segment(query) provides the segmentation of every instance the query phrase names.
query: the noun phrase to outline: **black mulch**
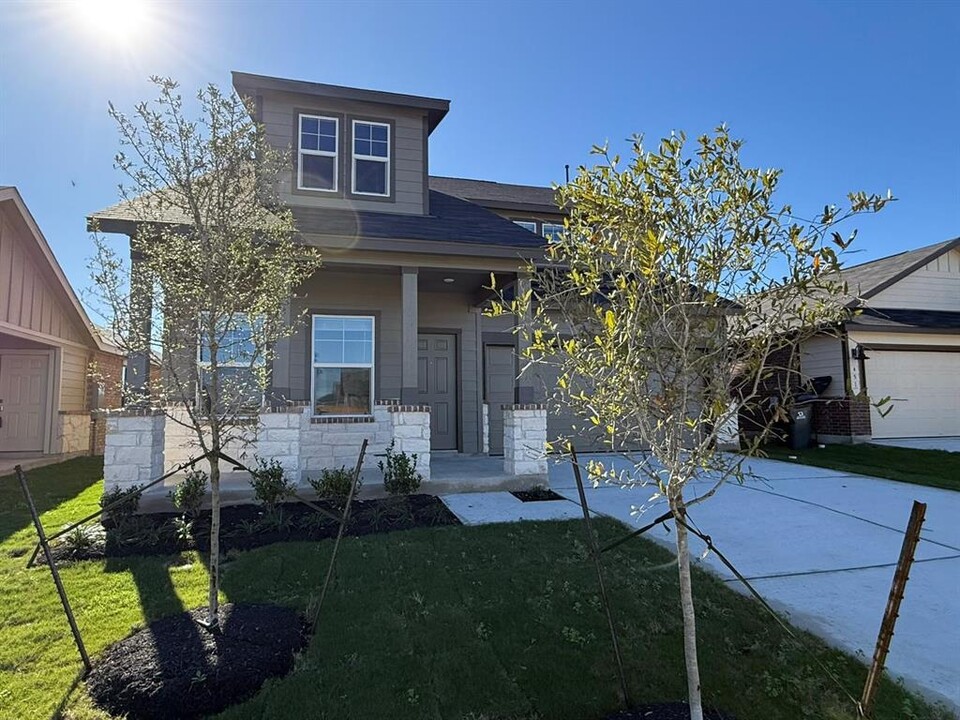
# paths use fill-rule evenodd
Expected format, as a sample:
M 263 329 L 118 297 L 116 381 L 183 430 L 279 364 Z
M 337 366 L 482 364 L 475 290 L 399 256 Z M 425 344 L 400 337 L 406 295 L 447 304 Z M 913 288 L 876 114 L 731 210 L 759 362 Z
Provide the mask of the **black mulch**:
M 685 703 L 679 702 L 675 703 L 663 703 L 642 705 L 627 711 L 622 711 L 608 716 L 603 720 L 690 720 L 689 706 Z M 705 720 L 735 720 L 734 716 L 707 709 L 704 713 Z
M 564 497 L 551 490 L 543 488 L 534 488 L 528 490 L 512 491 L 511 494 L 523 502 L 551 501 L 564 500 Z
M 60 540 L 53 549 L 56 563 L 88 559 L 134 555 L 167 555 L 187 550 L 206 551 L 209 547 L 210 511 L 205 511 L 195 520 L 189 536 L 178 535 L 174 521 L 179 517 L 176 513 L 158 513 L 138 515 L 118 526 L 107 527 L 105 540 L 78 549 Z M 221 507 L 220 551 L 245 550 L 278 542 L 322 540 L 335 537 L 340 523 L 299 502 L 287 502 L 272 516 L 260 505 L 242 505 Z M 348 537 L 443 525 L 460 525 L 458 518 L 436 496 L 420 494 L 355 501 L 346 530 Z M 324 501 L 314 503 L 339 516 L 343 513 L 339 507 Z
M 226 605 L 220 609 L 220 633 L 212 633 L 199 626 L 195 620 L 206 618 L 206 609 L 200 609 L 163 618 L 108 648 L 102 655 L 87 678 L 87 690 L 97 705 L 111 713 L 131 720 L 193 718 L 215 713 L 253 696 L 267 678 L 285 675 L 293 668 L 295 654 L 308 642 L 305 622 L 295 610 L 273 605 Z

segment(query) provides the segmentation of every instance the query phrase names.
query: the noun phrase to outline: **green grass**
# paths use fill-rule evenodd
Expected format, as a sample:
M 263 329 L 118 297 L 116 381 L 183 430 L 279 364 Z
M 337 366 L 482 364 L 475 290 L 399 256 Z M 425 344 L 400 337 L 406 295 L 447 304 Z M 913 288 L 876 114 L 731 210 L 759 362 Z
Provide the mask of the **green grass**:
M 875 476 L 903 482 L 951 490 L 960 490 L 960 453 L 935 450 L 923 450 L 867 444 L 854 445 L 828 445 L 823 448 L 814 448 L 798 451 L 776 446 L 765 447 L 764 451 L 773 459 L 788 461 L 846 472 Z M 789 456 L 796 456 L 796 460 L 791 460 Z
M 545 522 L 473 528 L 445 527 L 347 539 L 342 545 L 338 579 L 323 611 L 318 632 L 289 676 L 268 683 L 256 698 L 223 714 L 225 718 L 534 718 L 591 720 L 617 709 L 617 684 L 604 617 L 600 610 L 593 567 L 586 556 L 580 522 Z M 815 656 L 832 667 L 850 693 L 858 696 L 865 674 L 864 665 L 805 634 L 798 644 L 754 603 L 703 572 L 695 576 L 705 701 L 736 714 L 740 720 L 796 720 L 800 718 L 852 718 L 841 694 L 814 664 Z M 32 530 L 15 481 L 7 476 L 0 483 L 0 717 L 49 718 L 59 709 L 75 720 L 102 718 L 77 683 L 80 665 L 47 568 L 24 569 L 25 557 L 11 557 L 32 547 Z M 649 702 L 684 698 L 685 685 L 675 569 L 667 552 L 651 543 L 634 541 L 607 558 L 608 578 L 633 698 Z M 62 575 L 90 652 L 95 655 L 145 621 L 203 603 L 207 577 L 199 557 L 193 553 L 164 558 L 130 558 L 86 562 L 63 568 Z M 278 544 L 232 555 L 224 567 L 223 592 L 228 600 L 276 602 L 304 609 L 320 588 L 332 542 Z M 52 530 L 94 508 L 101 489 L 97 462 L 83 459 L 29 473 L 48 527 Z M 948 718 L 886 680 L 879 695 L 878 720 Z M 604 539 L 622 535 L 624 527 L 608 520 L 597 524 Z

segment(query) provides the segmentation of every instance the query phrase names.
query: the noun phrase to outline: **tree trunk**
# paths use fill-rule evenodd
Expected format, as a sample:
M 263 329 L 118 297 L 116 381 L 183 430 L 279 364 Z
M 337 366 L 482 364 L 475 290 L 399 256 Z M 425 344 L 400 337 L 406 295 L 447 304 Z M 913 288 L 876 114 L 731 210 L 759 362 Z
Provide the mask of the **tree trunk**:
M 688 698 L 691 720 L 703 720 L 703 712 L 701 696 L 701 687 L 697 653 L 696 624 L 695 611 L 693 598 L 688 540 L 688 530 L 678 521 L 676 525 L 676 544 L 678 556 L 678 562 L 681 606 L 683 619 L 684 647 L 688 689 Z M 675 518 L 685 521 L 685 507 L 683 502 L 681 489 L 675 498 L 671 500 L 670 506 Z
M 220 478 L 219 455 L 213 455 L 210 459 L 211 515 L 210 536 L 208 611 L 207 622 L 211 630 L 218 628 L 219 590 L 219 543 L 220 521 Z M 219 440 L 212 442 L 212 449 L 215 454 L 219 452 Z

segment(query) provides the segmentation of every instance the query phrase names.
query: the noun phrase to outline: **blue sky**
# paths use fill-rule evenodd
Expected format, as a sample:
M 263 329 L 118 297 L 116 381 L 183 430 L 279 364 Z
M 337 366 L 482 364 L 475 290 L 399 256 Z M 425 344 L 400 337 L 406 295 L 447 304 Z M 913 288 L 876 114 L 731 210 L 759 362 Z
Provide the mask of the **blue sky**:
M 695 136 L 725 121 L 746 143 L 747 162 L 785 169 L 781 200 L 811 212 L 853 190 L 892 191 L 900 200 L 877 217 L 860 219 L 859 262 L 960 235 L 960 67 L 955 42 L 960 33 L 960 4 L 949 2 L 696 2 L 553 2 L 147 3 L 148 21 L 127 31 L 118 25 L 116 12 L 96 15 L 81 2 L 5 4 L 0 26 L 0 183 L 17 185 L 72 282 L 81 289 L 90 284 L 85 259 L 92 253 L 84 216 L 116 201 L 119 175 L 111 166 L 118 145 L 106 102 L 124 109 L 152 96 L 149 74 L 174 76 L 189 93 L 208 81 L 227 86 L 235 70 L 451 99 L 451 112 L 431 137 L 431 173 L 540 185 L 563 180 L 563 165 L 589 162 L 590 145 L 607 141 L 621 151 L 634 131 L 655 139 L 677 128 Z

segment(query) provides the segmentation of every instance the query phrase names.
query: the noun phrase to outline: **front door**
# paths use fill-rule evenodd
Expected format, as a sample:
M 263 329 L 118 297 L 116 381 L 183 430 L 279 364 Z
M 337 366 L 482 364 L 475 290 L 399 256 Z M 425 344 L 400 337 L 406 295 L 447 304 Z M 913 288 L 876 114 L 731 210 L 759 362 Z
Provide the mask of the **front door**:
M 457 382 L 456 359 L 456 336 L 445 334 L 420 334 L 418 341 L 418 403 L 431 406 L 431 450 L 457 450 Z
M 489 450 L 490 455 L 503 455 L 503 418 L 502 405 L 515 403 L 515 384 L 517 375 L 515 359 L 515 346 L 487 345 L 485 349 L 484 366 L 484 401 L 488 404 L 489 414 L 488 418 Z
M 43 451 L 46 417 L 48 355 L 4 354 L 0 356 L 0 451 L 11 451 L 26 452 Z

